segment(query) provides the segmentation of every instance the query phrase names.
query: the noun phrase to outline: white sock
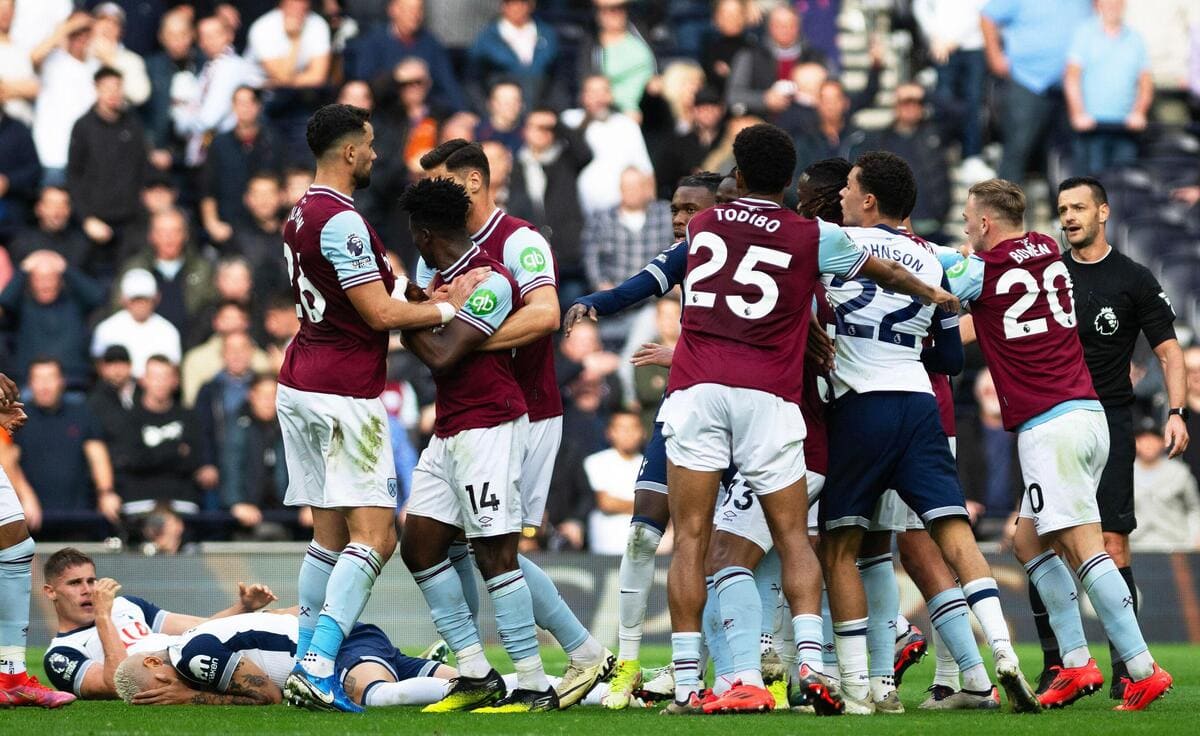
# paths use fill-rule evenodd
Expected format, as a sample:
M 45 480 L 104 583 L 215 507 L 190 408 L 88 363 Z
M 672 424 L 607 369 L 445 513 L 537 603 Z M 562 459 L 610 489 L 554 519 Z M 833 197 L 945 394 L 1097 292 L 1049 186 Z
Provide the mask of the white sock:
M 588 666 L 594 665 L 602 660 L 604 656 L 604 648 L 595 637 L 589 634 L 582 644 L 574 649 L 567 653 L 572 663 Z
M 1146 678 L 1153 674 L 1154 660 L 1148 649 L 1128 659 L 1125 663 L 1131 679 L 1135 682 Z
M 896 690 L 895 682 L 893 674 L 886 676 L 874 676 L 870 677 L 870 691 L 872 700 L 881 700 L 887 697 L 888 694 Z
M 625 661 L 639 659 L 643 626 L 649 595 L 653 584 L 655 571 L 655 555 L 663 536 L 663 532 L 646 523 L 634 522 L 629 527 L 626 548 L 621 560 L 618 573 L 619 593 L 618 605 L 619 621 L 618 639 L 619 643 L 618 660 Z
M 1000 605 L 997 584 L 993 578 L 987 577 L 971 581 L 962 586 L 963 593 L 973 613 L 981 626 L 994 654 L 1004 653 L 1013 654 L 1010 633 Z
M 18 675 L 26 672 L 25 654 L 26 648 L 22 646 L 0 645 L 0 674 L 5 675 Z
M 868 670 L 867 618 L 851 620 L 833 623 L 835 649 L 838 658 L 841 687 L 846 694 L 856 699 L 865 700 L 870 694 Z
M 548 689 L 549 685 L 540 655 L 530 656 L 514 661 L 514 667 L 518 677 L 518 685 L 520 689 L 542 692 Z
M 1073 668 L 1085 666 L 1090 659 L 1090 651 L 1086 646 L 1076 648 L 1068 652 L 1063 653 L 1061 659 L 1065 668 Z
M 410 705 L 428 705 L 444 698 L 449 688 L 449 680 L 432 677 L 415 677 L 396 682 L 380 682 L 370 686 L 364 701 L 367 707 Z
M 761 670 L 744 670 L 734 673 L 733 678 L 734 682 L 740 681 L 744 685 L 762 688 L 765 686 L 762 676 Z
M 315 677 L 329 677 L 333 675 L 334 671 L 334 661 L 313 651 L 310 649 L 301 662 L 302 667 L 306 672 Z
M 472 644 L 455 653 L 455 657 L 458 671 L 462 676 L 473 678 L 483 678 L 491 671 L 492 667 L 486 657 L 481 644 Z
M 898 639 L 908 633 L 911 627 L 911 623 L 904 615 L 904 614 L 898 611 L 895 618 L 896 630 L 896 634 Z
M 953 655 L 943 641 L 936 628 L 934 628 L 932 634 L 936 660 L 935 673 L 933 684 L 946 686 L 956 691 L 960 689 L 959 667 Z
M 962 672 L 962 676 L 963 688 L 975 692 L 990 692 L 992 685 L 990 678 L 983 664 L 981 663 L 972 666 Z

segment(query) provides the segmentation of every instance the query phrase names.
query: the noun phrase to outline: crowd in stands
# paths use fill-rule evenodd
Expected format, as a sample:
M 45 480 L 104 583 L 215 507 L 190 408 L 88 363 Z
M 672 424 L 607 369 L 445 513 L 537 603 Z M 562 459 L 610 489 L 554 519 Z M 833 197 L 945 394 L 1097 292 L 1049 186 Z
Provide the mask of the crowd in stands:
M 463 138 L 481 141 L 491 162 L 493 193 L 504 208 L 541 228 L 558 257 L 561 303 L 623 281 L 672 242 L 670 196 L 679 177 L 701 170 L 728 172 L 736 132 L 764 119 L 785 128 L 796 141 L 801 169 L 816 160 L 883 149 L 906 157 L 921 182 L 913 229 L 933 241 L 957 241 L 956 188 L 997 173 L 1017 182 L 1091 172 L 1114 184 L 1114 215 L 1164 218 L 1190 250 L 1198 290 L 1179 294 L 1181 327 L 1200 317 L 1200 146 L 1193 134 L 1200 97 L 1200 7 L 1187 0 L 1139 0 L 1126 11 L 1123 0 L 797 0 L 241 0 L 0 0 L 0 368 L 24 387 L 29 425 L 0 444 L 0 456 L 41 539 L 142 539 L 168 552 L 193 539 L 307 539 L 308 516 L 280 504 L 288 480 L 274 408 L 275 374 L 298 323 L 279 235 L 284 218 L 311 182 L 313 161 L 304 140 L 305 121 L 321 105 L 337 100 L 371 110 L 379 160 L 355 204 L 393 252 L 396 271 L 411 270 L 417 257 L 395 199 L 421 172 L 419 157 L 440 141 Z M 546 526 L 526 546 L 608 552 L 632 509 L 632 482 L 665 379 L 665 370 L 628 360 L 643 343 L 674 344 L 680 305 L 669 299 L 620 318 L 581 324 L 558 347 L 558 376 L 568 410 Z M 960 468 L 980 517 L 1006 518 L 1020 489 L 1012 438 L 1001 429 L 995 391 L 976 353 L 958 380 Z M 386 401 L 402 490 L 432 427 L 433 386 L 429 373 L 394 339 Z M 1139 442 L 1139 477 L 1152 501 L 1197 519 L 1200 442 L 1181 465 L 1147 442 Z M 1162 386 L 1152 354 L 1133 369 L 1148 416 L 1160 416 Z M 1200 416 L 1200 347 L 1188 352 L 1192 410 Z M 1148 162 L 1175 161 L 1166 180 Z M 1108 234 L 1121 248 L 1128 229 Z M 1196 546 L 1195 527 L 1178 544 Z

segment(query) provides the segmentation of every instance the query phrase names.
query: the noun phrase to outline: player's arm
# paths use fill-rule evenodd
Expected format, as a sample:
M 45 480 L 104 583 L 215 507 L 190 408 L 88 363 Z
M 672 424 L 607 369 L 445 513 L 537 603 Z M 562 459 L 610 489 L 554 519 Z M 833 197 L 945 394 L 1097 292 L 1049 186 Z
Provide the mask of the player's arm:
M 1138 321 L 1142 332 L 1160 362 L 1167 391 L 1169 407 L 1187 407 L 1187 379 L 1182 350 L 1177 338 L 1173 324 L 1176 317 L 1174 309 L 1161 286 L 1151 274 L 1143 269 L 1134 296 Z M 1186 424 L 1179 415 L 1169 415 L 1164 427 L 1164 439 L 1170 449 L 1170 457 L 1176 457 L 1188 447 L 1190 439 Z
M 599 317 L 618 313 L 649 298 L 663 296 L 683 280 L 686 270 L 686 247 L 678 243 L 662 253 L 641 270 L 614 288 L 595 292 L 580 298 L 569 308 L 563 319 L 564 334 L 569 336 L 574 325 L 586 316 L 595 322 Z
M 102 667 L 92 667 L 86 672 L 82 690 L 85 697 L 111 698 L 116 696 L 114 677 L 117 668 L 127 655 L 125 646 L 112 619 L 112 606 L 121 589 L 120 583 L 111 578 L 102 578 L 95 583 L 92 596 L 95 615 L 95 627 L 100 640 L 105 659 Z M 89 684 L 88 675 L 98 675 L 92 677 Z M 95 694 L 88 694 L 91 689 Z
M 940 310 L 935 311 L 931 333 L 934 341 L 932 346 L 922 349 L 921 360 L 928 371 L 951 376 L 955 376 L 962 372 L 965 362 L 962 340 L 959 331 L 959 315 Z
M 560 311 L 557 288 L 552 285 L 545 285 L 529 291 L 524 297 L 524 304 L 520 309 L 510 315 L 499 328 L 482 346 L 484 350 L 508 350 L 522 347 L 556 331 L 560 324 Z
M 278 599 L 266 584 L 256 583 L 249 585 L 238 582 L 238 600 L 228 607 L 217 612 L 206 618 L 182 614 L 166 612 L 161 628 L 161 634 L 178 635 L 206 621 L 258 611 Z
M 405 331 L 403 335 L 406 346 L 435 374 L 446 372 L 457 364 L 470 353 L 481 347 L 488 338 L 496 332 L 512 310 L 512 291 L 509 281 L 498 273 L 492 273 L 475 291 L 457 316 L 440 330 L 427 330 Z
M 233 675 L 222 693 L 195 689 L 181 679 L 177 679 L 166 685 L 141 692 L 135 695 L 132 701 L 134 705 L 174 705 L 179 704 L 202 705 L 272 705 L 282 702 L 282 693 L 262 669 L 246 658 L 240 658 L 235 667 Z
M 819 220 L 819 233 L 818 268 L 821 273 L 834 275 L 847 280 L 863 276 L 892 291 L 916 297 L 926 304 L 933 304 L 946 310 L 958 313 L 960 306 L 958 298 L 942 289 L 924 282 L 897 262 L 872 256 L 854 243 L 842 228 Z

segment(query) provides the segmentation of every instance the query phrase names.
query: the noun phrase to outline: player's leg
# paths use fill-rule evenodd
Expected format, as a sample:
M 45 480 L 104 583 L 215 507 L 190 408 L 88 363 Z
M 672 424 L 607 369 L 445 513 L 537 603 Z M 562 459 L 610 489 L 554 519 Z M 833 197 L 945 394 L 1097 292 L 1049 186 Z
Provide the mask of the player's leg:
M 1133 599 L 1133 613 L 1137 616 L 1139 602 L 1130 559 L 1129 535 L 1136 527 L 1133 484 L 1133 470 L 1135 454 L 1132 407 L 1105 407 L 1105 415 L 1108 427 L 1110 451 L 1097 488 L 1097 495 L 1105 548 L 1127 584 Z M 1119 700 L 1123 698 L 1123 678 L 1128 674 L 1114 643 L 1109 641 L 1112 665 L 1110 697 Z
M 450 679 L 458 675 L 456 670 L 438 661 L 406 656 L 396 648 L 381 629 L 371 624 L 356 624 L 340 650 L 337 666 L 345 692 L 356 702 L 365 706 L 410 705 L 428 705 L 444 698 L 450 687 Z
M 480 604 L 477 576 L 477 568 L 471 553 L 471 547 L 465 536 L 460 534 L 451 544 L 448 553 L 448 558 L 452 566 L 459 577 L 464 596 L 472 616 L 477 618 Z
M 733 534 L 718 527 L 714 532 L 710 543 L 707 570 L 713 581 L 713 590 L 717 598 L 725 641 L 728 647 L 733 668 L 731 685 L 739 681 L 746 685 L 764 688 L 758 642 L 762 619 L 761 602 L 752 572 L 762 558 L 763 550 L 751 540 Z M 714 694 L 722 695 L 726 688 L 719 691 L 714 679 Z
M 884 713 L 903 713 L 903 707 L 896 692 L 894 657 L 896 634 L 895 616 L 899 608 L 899 590 L 891 551 L 893 531 L 873 531 L 864 536 L 856 563 L 862 580 L 867 601 L 868 615 L 867 638 L 871 697 L 878 711 Z M 880 502 L 888 501 L 887 495 Z
M 308 547 L 301 565 L 298 582 L 298 617 L 299 625 L 296 658 L 298 664 L 307 655 L 320 614 L 325 604 L 329 579 L 337 562 L 340 551 L 346 547 L 350 540 L 346 518 L 339 509 L 312 508 L 313 526 L 313 538 Z
M 73 694 L 54 690 L 44 687 L 26 672 L 26 640 L 29 622 L 32 563 L 35 545 L 27 529 L 19 502 L 6 476 L 0 470 L 0 601 L 4 601 L 0 608 L 0 708 L 15 706 L 37 706 L 56 708 L 69 704 L 76 699 Z
M 941 552 L 926 530 L 911 529 L 897 536 L 897 545 L 902 566 L 917 587 L 925 601 L 929 601 L 938 593 L 957 585 L 956 580 L 946 564 Z M 930 688 L 931 700 L 939 700 L 961 689 L 958 663 L 935 628 L 931 634 L 934 641 L 936 664 L 934 679 Z M 896 680 L 900 679 L 899 669 Z
M 782 631 L 784 605 L 781 586 L 782 564 L 778 554 L 772 546 L 754 569 L 755 582 L 760 600 L 761 612 L 759 646 L 761 663 L 764 681 L 769 684 L 775 681 L 786 681 L 789 668 L 784 666 L 780 651 L 781 646 L 777 646 L 775 639 L 777 633 Z

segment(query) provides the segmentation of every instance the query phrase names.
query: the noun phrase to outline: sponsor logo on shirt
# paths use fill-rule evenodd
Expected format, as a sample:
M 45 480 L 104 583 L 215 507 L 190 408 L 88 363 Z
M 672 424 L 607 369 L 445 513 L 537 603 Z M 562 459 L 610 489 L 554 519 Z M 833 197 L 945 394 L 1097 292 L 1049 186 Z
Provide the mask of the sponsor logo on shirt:
M 520 261 L 522 265 L 527 271 L 534 272 L 540 272 L 546 269 L 547 265 L 547 260 L 542 252 L 534 246 L 529 246 L 520 255 Z
M 365 245 L 362 239 L 355 233 L 348 233 L 346 240 L 346 246 L 349 253 L 353 256 L 359 256 L 365 251 Z
M 966 271 L 968 266 L 968 260 L 966 259 L 961 260 L 945 272 L 947 277 L 952 278 L 956 278 L 963 275 Z
M 478 289 L 471 296 L 465 304 L 467 311 L 477 316 L 485 316 L 490 314 L 498 308 L 499 300 L 497 296 L 493 291 L 486 289 Z
M 1110 336 L 1116 333 L 1119 328 L 1119 321 L 1112 307 L 1102 307 L 1094 320 L 1094 327 L 1096 332 L 1104 336 Z
M 214 682 L 217 674 L 218 662 L 215 658 L 208 655 L 195 655 L 189 662 L 187 666 L 197 681 L 209 683 Z

